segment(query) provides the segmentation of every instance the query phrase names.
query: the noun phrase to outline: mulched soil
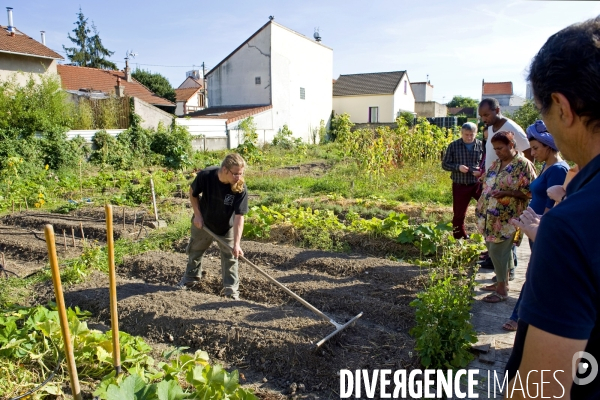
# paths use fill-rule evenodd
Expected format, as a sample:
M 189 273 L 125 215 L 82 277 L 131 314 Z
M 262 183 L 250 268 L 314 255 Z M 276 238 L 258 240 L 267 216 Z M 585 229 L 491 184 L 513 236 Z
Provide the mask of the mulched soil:
M 222 286 L 218 248 L 214 244 L 205 255 L 203 280 L 191 290 L 179 290 L 174 287 L 184 272 L 187 259 L 184 253 L 153 251 L 127 258 L 117 268 L 117 289 L 120 329 L 134 335 L 140 335 L 158 349 L 169 345 L 190 347 L 190 351 L 201 349 L 208 351 L 213 361 L 242 372 L 247 386 L 263 391 L 260 397 L 271 398 L 277 394 L 289 395 L 292 382 L 306 389 L 296 392 L 306 398 L 338 398 L 339 369 L 414 368 L 418 361 L 411 355 L 415 344 L 408 332 L 414 323 L 414 311 L 409 305 L 421 287 L 427 273 L 414 266 L 358 254 L 350 255 L 245 241 L 243 247 L 247 257 L 273 277 L 339 323 L 344 323 L 359 313 L 364 313 L 354 326 L 346 329 L 317 349 L 315 343 L 335 330 L 333 325 L 321 319 L 247 265 L 240 264 L 240 300 L 234 301 L 220 296 Z M 65 288 L 65 300 L 68 306 L 76 306 L 93 312 L 93 323 L 110 326 L 108 276 L 95 272 L 83 283 Z M 53 299 L 52 286 L 49 282 L 36 289 L 39 299 Z

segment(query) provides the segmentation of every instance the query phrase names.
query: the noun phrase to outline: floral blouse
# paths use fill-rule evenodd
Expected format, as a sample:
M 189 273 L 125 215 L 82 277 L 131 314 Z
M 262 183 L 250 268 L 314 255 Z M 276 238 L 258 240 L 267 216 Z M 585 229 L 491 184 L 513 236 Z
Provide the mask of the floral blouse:
M 537 177 L 533 164 L 522 155 L 518 153 L 504 169 L 500 170 L 501 160 L 494 161 L 488 170 L 482 177 L 483 184 L 482 193 L 476 208 L 477 226 L 478 230 L 484 237 L 486 242 L 492 242 L 496 243 L 513 238 L 518 229 L 509 223 L 510 219 L 518 217 L 526 208 L 529 201 L 510 196 L 497 199 L 492 196 L 496 191 L 520 191 L 531 198 L 530 183 Z

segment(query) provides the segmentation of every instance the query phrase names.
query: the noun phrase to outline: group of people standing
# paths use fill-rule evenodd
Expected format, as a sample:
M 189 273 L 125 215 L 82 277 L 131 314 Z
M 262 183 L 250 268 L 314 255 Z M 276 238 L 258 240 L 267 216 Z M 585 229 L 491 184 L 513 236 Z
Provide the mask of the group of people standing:
M 515 379 L 522 380 L 523 391 L 504 398 L 523 398 L 542 383 L 544 395 L 557 398 L 600 399 L 600 375 L 597 368 L 600 354 L 600 247 L 595 233 L 600 225 L 600 215 L 595 212 L 600 194 L 600 17 L 568 27 L 550 37 L 532 61 L 528 79 L 532 86 L 535 102 L 543 117 L 523 130 L 514 121 L 502 116 L 496 99 L 484 99 L 479 106 L 479 114 L 485 126 L 483 142 L 475 138 L 476 125 L 468 123 L 462 126 L 461 138 L 449 145 L 442 164 L 443 169 L 451 171 L 454 216 L 453 225 L 454 238 L 469 238 L 463 224 L 470 199 L 476 199 L 477 230 L 483 235 L 496 276 L 495 283 L 481 288 L 492 293 L 482 299 L 490 304 L 507 300 L 511 268 L 514 268 L 513 247 L 527 234 L 532 251 L 522 291 L 510 319 L 503 325 L 503 329 L 516 332 L 514 347 L 506 368 L 511 388 Z M 554 380 L 543 377 L 543 371 L 554 375 Z M 575 165 L 571 170 L 560 154 Z M 541 164 L 537 173 L 533 160 Z

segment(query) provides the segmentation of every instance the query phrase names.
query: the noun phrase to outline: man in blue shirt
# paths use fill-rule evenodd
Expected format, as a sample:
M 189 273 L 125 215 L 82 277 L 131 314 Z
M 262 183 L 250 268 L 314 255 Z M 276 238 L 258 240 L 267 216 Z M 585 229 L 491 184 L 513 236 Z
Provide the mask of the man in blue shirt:
M 519 315 L 518 328 L 512 355 L 507 365 L 510 382 L 505 393 L 506 398 L 528 398 L 543 389 L 541 397 L 549 398 L 600 399 L 600 375 L 598 369 L 600 358 L 600 246 L 598 235 L 600 224 L 599 202 L 600 196 L 600 17 L 579 24 L 574 24 L 551 36 L 532 61 L 529 77 L 537 106 L 548 129 L 553 135 L 557 146 L 566 159 L 576 162 L 582 168 L 568 186 L 566 199 L 545 214 L 541 219 L 535 240 Z

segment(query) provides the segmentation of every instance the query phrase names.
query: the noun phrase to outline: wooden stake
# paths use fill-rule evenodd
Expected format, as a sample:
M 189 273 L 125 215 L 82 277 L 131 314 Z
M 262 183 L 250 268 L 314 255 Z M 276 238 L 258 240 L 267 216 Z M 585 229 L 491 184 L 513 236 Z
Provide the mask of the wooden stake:
M 16 212 L 15 211 L 15 207 L 14 200 L 12 200 L 12 213 Z
M 1 266 L 5 269 L 6 269 L 5 258 L 3 251 L 1 254 L 0 252 L 1 256 Z
M 134 212 L 133 228 L 134 232 L 136 227 L 137 213 L 137 208 Z
M 74 249 L 76 246 L 76 245 L 74 233 L 74 229 L 75 228 L 71 227 L 72 238 L 72 242 Z
M 28 203 L 26 198 L 25 197 L 26 210 L 30 210 L 28 208 Z
M 106 203 L 105 207 L 107 234 L 108 263 L 109 271 L 109 284 L 110 306 L 113 353 L 113 363 L 117 375 L 121 374 L 120 348 L 119 341 L 118 315 L 117 308 L 116 279 L 114 256 L 113 218 L 112 206 Z
M 126 221 L 125 216 L 125 208 L 124 206 L 122 211 L 123 221 L 123 230 L 125 230 Z
M 140 228 L 140 229 L 136 238 L 136 240 L 138 239 L 144 227 L 145 214 L 143 214 L 141 223 Z
M 82 222 L 80 222 L 80 227 L 82 239 L 83 242 L 85 242 L 85 238 Z
M 23 212 L 22 211 L 22 204 L 23 203 L 19 202 L 19 213 Z
M 64 249 L 66 253 L 67 249 L 66 233 L 64 229 L 62 231 L 63 233 L 63 235 Z
M 50 262 L 55 295 L 58 310 L 61 329 L 63 340 L 66 359 L 70 380 L 72 393 L 75 400 L 82 400 L 82 396 L 73 351 L 73 347 L 70 335 L 67 316 L 63 294 L 57 257 L 56 253 L 54 231 L 52 225 L 47 224 L 44 229 L 45 236 Z

